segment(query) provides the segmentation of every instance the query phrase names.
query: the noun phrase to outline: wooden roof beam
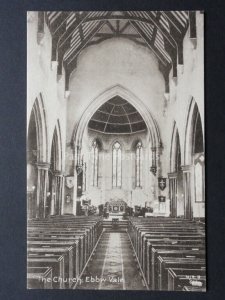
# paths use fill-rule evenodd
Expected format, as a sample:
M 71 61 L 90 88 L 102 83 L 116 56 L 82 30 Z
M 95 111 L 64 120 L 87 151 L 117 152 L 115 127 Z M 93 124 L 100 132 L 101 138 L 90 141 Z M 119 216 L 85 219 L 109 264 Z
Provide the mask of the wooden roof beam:
M 154 45 L 152 45 L 151 41 L 148 37 L 140 28 L 136 22 L 132 21 L 130 21 L 131 24 L 144 40 L 148 46 L 153 52 L 162 63 L 166 66 L 167 64 L 167 62 L 160 52 L 159 52 L 155 49 Z
M 88 16 L 88 13 L 83 13 L 81 17 L 80 15 L 76 20 L 69 28 L 60 38 L 57 43 L 57 51 L 58 69 L 58 75 L 62 75 L 62 73 L 63 59 L 64 55 L 69 48 L 70 47 L 70 43 L 72 36 L 73 32 L 77 29 Z
M 64 17 L 64 22 L 63 20 L 60 26 L 59 26 L 55 32 L 55 33 L 52 34 L 52 48 L 51 59 L 52 61 L 56 61 L 57 59 L 57 47 L 59 39 L 60 39 L 65 32 L 66 30 L 66 21 L 68 16 L 67 13 L 62 13 L 62 17 Z
M 105 23 L 105 21 L 100 21 L 98 24 L 88 35 L 81 43 L 78 47 L 73 53 L 73 56 L 71 54 L 65 61 L 68 66 L 73 60 L 81 51 L 89 41 L 102 27 Z M 72 58 L 70 57 L 72 56 Z
M 166 30 L 160 23 L 155 21 L 154 17 L 148 14 L 149 18 L 139 17 L 132 15 L 128 14 L 125 10 L 124 12 L 124 16 L 116 16 L 110 15 L 109 17 L 105 16 L 101 16 L 88 18 L 83 22 L 85 22 L 97 20 L 119 20 L 117 19 L 125 20 L 123 19 L 130 21 L 145 22 L 149 24 L 157 26 L 157 27 L 165 37 L 171 45 L 171 46 L 176 47 L 176 44 L 172 37 Z
M 169 34 L 167 30 L 160 24 L 159 20 L 158 20 L 154 17 L 151 16 L 151 12 L 147 12 L 149 16 L 149 17 L 152 22 L 159 30 L 162 34 L 165 40 L 167 40 L 170 45 L 175 48 L 176 48 L 177 44 L 176 46 L 176 42 L 173 37 L 173 36 Z
M 157 28 L 158 27 L 154 26 L 152 37 L 151 42 L 152 40 L 152 44 L 154 44 L 156 37 L 157 32 Z M 158 10 L 156 16 L 156 21 L 159 21 L 161 16 L 161 14 Z
M 102 27 L 105 23 L 105 21 L 101 21 L 91 33 L 89 33 L 89 34 L 80 45 L 73 54 L 72 59 L 71 56 L 65 61 L 63 63 L 65 69 L 68 75 L 68 79 L 72 71 L 76 68 L 77 64 L 77 58 L 80 52 L 85 48 L 88 43 L 92 38 Z M 67 84 L 67 88 L 69 89 L 69 81 Z
M 92 41 L 94 40 L 89 41 L 85 48 L 94 45 L 96 45 L 102 42 L 111 38 L 115 38 L 116 37 L 128 39 L 134 42 L 139 45 L 144 46 L 142 47 L 147 47 L 146 42 L 144 42 L 140 35 L 123 34 L 116 35 L 112 34 L 107 34 L 103 37 L 98 36 L 100 37 L 98 38 L 100 39 Z M 140 40 L 137 39 L 142 39 L 142 43 Z

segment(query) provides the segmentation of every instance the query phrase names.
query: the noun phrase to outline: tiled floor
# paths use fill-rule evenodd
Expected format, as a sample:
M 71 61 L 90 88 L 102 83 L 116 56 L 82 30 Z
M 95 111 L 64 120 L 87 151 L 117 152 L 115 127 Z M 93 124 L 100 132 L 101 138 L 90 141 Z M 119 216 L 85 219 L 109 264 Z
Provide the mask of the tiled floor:
M 91 289 L 124 290 L 145 290 L 144 282 L 139 271 L 138 266 L 127 232 L 115 232 L 106 231 L 102 235 L 100 240 L 81 278 L 81 282 L 77 285 L 76 289 Z

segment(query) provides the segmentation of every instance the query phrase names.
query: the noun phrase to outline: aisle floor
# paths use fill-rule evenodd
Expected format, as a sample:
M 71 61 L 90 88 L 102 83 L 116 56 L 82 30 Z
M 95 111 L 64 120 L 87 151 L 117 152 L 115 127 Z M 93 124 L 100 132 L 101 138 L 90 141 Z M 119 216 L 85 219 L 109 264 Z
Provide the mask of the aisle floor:
M 79 289 L 95 289 L 118 290 L 146 290 L 145 284 L 140 272 L 136 258 L 127 232 L 116 232 L 104 231 L 94 252 L 88 263 L 76 288 Z

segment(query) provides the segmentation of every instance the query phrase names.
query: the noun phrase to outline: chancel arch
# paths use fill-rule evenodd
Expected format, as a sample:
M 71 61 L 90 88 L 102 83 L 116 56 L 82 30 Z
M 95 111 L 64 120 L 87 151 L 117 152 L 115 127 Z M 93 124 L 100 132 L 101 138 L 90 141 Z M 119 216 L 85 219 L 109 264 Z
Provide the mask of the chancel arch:
M 142 117 L 148 129 L 150 140 L 152 147 L 160 147 L 162 143 L 160 136 L 159 130 L 156 122 L 150 112 L 148 107 L 146 107 L 142 101 L 135 95 L 132 92 L 120 85 L 116 85 L 108 89 L 103 92 L 92 101 L 86 109 L 77 125 L 74 130 L 72 138 L 72 142 L 76 145 L 82 144 L 82 139 L 85 129 L 90 118 L 95 111 L 102 105 L 110 99 L 114 97 L 118 96 L 128 101 L 131 105 L 135 107 Z
M 74 185 L 75 183 L 74 197 L 77 201 L 84 197 L 90 197 L 100 199 L 104 199 L 112 195 L 112 198 L 122 198 L 126 201 L 143 205 L 148 200 L 148 196 L 150 192 L 151 170 L 153 161 L 152 149 L 154 149 L 154 158 L 155 170 L 157 170 L 156 153 L 162 144 L 159 133 L 159 129 L 148 108 L 134 95 L 124 88 L 118 85 L 111 88 L 92 101 L 81 117 L 80 121 L 74 130 L 73 141 L 75 162 Z M 84 166 L 88 174 L 89 186 L 87 190 L 82 189 L 82 182 L 87 179 L 84 177 Z M 143 143 L 140 137 L 144 139 L 144 144 L 153 145 L 146 150 L 146 161 L 143 165 Z M 91 139 L 95 142 L 91 146 L 85 142 Z M 103 147 L 99 148 L 100 144 L 95 143 L 99 138 L 102 142 Z M 87 151 L 91 151 L 91 161 L 88 161 Z M 141 196 L 134 190 L 142 188 Z M 151 186 L 156 183 L 151 182 Z M 101 156 L 101 159 L 96 158 Z M 150 197 L 153 197 L 151 192 Z

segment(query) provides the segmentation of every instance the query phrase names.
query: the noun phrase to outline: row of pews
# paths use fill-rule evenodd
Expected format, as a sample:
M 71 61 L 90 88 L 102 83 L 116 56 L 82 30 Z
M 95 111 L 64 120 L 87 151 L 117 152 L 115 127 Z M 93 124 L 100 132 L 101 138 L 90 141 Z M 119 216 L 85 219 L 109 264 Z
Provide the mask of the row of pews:
M 55 216 L 45 219 L 36 219 L 28 220 L 27 229 L 27 288 L 34 288 L 49 289 L 54 288 L 58 289 L 71 288 L 76 284 L 92 251 L 93 250 L 102 231 L 102 218 L 94 216 L 92 217 L 78 217 L 66 215 L 64 216 Z
M 187 291 L 206 291 L 206 274 L 205 251 L 205 228 L 204 224 L 196 221 L 171 218 L 155 217 L 151 218 L 130 218 L 128 225 L 128 232 L 131 240 L 141 269 L 147 285 L 150 290 L 165 290 L 176 291 L 180 290 Z

